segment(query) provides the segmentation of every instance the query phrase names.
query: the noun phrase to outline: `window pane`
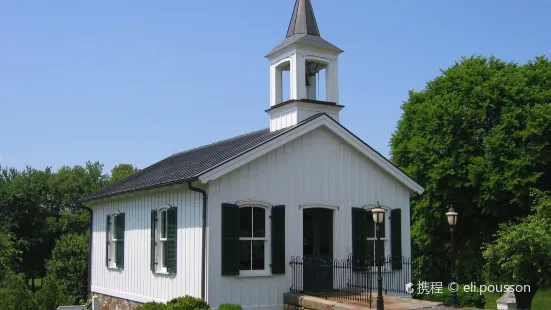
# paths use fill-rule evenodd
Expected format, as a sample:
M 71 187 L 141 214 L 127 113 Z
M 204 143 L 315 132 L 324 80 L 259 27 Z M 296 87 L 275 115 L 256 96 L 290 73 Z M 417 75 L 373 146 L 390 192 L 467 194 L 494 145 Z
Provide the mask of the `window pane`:
M 167 263 L 166 265 L 167 254 L 166 256 L 167 250 L 167 242 L 161 242 L 162 246 L 162 267 L 166 267 Z
M 251 270 L 251 241 L 249 240 L 242 240 L 240 241 L 239 242 L 239 252 L 240 270 Z
M 161 214 L 161 221 L 160 219 L 161 225 L 161 238 L 166 238 L 166 233 L 167 213 L 166 211 L 162 211 Z
M 253 225 L 254 233 L 253 237 L 265 237 L 265 214 L 266 210 L 263 208 L 258 208 L 258 207 L 253 209 Z
M 385 238 L 385 234 L 386 228 L 385 229 L 386 223 L 386 222 L 388 219 L 389 218 L 385 218 L 385 220 L 380 225 L 380 236 L 381 238 Z
M 255 270 L 264 270 L 265 265 L 264 264 L 264 247 L 265 241 L 255 240 L 252 244 L 252 269 Z
M 373 240 L 368 240 L 367 243 L 367 256 L 368 264 L 370 265 L 374 265 L 375 259 L 375 241 Z
M 370 238 L 375 238 L 375 228 L 376 230 L 375 224 L 373 220 L 372 212 L 370 211 L 368 212 L 367 213 L 367 225 L 366 230 L 367 228 L 367 237 Z
M 252 212 L 253 208 L 251 207 L 244 207 L 239 209 L 239 213 L 240 237 L 252 237 Z
M 110 230 L 111 237 L 111 241 L 116 240 L 116 231 L 117 227 L 116 226 L 116 217 L 113 217 L 113 219 L 111 225 L 111 232 Z

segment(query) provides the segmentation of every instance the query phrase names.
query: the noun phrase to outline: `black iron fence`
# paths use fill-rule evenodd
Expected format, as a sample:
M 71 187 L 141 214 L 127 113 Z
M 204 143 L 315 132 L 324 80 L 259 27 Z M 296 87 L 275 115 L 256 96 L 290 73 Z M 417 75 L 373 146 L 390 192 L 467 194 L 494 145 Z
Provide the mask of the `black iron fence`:
M 353 264 L 352 258 L 342 259 L 333 259 L 317 257 L 291 257 L 290 264 L 292 268 L 292 284 L 290 288 L 290 292 L 297 292 L 328 299 L 343 300 L 371 305 L 372 301 L 372 270 L 374 270 L 370 264 Z
M 330 299 L 349 301 L 371 305 L 378 289 L 377 268 L 375 261 L 353 261 L 351 254 L 347 259 L 332 259 L 317 257 L 292 257 L 290 263 L 292 270 L 292 284 L 289 291 Z M 447 279 L 433 279 L 437 266 L 430 261 L 405 257 L 393 258 L 389 256 L 382 259 L 381 267 L 382 287 L 384 295 L 407 296 L 414 296 L 419 283 L 425 281 L 437 281 L 444 282 L 447 286 Z

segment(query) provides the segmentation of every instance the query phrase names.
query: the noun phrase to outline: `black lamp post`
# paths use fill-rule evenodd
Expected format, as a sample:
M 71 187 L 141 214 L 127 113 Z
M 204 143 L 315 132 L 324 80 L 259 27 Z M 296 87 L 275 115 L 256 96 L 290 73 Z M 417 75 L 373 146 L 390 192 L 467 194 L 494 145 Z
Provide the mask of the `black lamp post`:
M 458 214 L 451 206 L 446 214 L 448 222 L 450 226 L 451 242 L 451 248 L 452 270 L 452 282 L 456 283 L 456 264 L 455 249 L 455 245 L 454 228 L 457 222 Z M 456 285 L 456 289 L 451 292 L 451 305 L 454 309 L 458 307 L 457 300 L 457 283 Z
M 373 219 L 376 224 L 376 236 L 377 240 L 376 247 L 377 274 L 378 274 L 377 278 L 378 284 L 377 306 L 377 310 L 384 310 L 384 304 L 382 292 L 382 277 L 381 270 L 382 264 L 381 257 L 382 259 L 381 251 L 380 228 L 380 224 L 382 224 L 384 220 L 385 210 L 379 206 L 372 210 Z

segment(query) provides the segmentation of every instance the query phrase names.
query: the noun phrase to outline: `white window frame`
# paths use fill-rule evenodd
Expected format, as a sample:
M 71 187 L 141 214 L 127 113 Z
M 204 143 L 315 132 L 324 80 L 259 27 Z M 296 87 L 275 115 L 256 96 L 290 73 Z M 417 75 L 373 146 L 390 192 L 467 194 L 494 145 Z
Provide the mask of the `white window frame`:
M 384 209 L 385 211 L 384 225 L 385 237 L 380 239 L 383 246 L 384 255 L 383 256 L 383 262 L 389 254 L 389 242 L 390 238 L 389 238 L 391 222 L 390 224 L 390 215 L 391 209 L 384 207 L 380 206 L 380 208 Z M 377 240 L 376 233 L 376 224 L 374 221 L 374 237 L 367 237 L 366 240 L 369 241 L 374 241 L 374 251 L 373 249 L 374 256 L 374 261 L 376 265 L 376 244 Z M 388 264 L 383 264 L 382 268 L 384 272 L 387 270 Z M 366 209 L 366 211 L 371 211 L 377 207 L 372 207 L 374 208 Z M 376 272 L 376 267 L 372 271 Z
M 265 210 L 265 237 L 260 238 L 258 237 L 239 237 L 239 241 L 245 240 L 258 241 L 264 240 L 264 270 L 239 270 L 239 276 L 243 277 L 266 276 L 271 275 L 271 249 L 270 245 L 271 229 L 271 205 L 263 202 L 257 201 L 242 201 L 237 203 L 240 209 L 246 207 L 261 208 Z M 252 226 L 253 231 L 255 226 Z
M 109 224 L 110 226 L 108 239 L 109 241 L 109 245 L 108 249 L 109 251 L 108 255 L 109 259 L 109 266 L 107 266 L 111 269 L 118 269 L 116 262 L 116 248 L 118 239 L 115 238 L 116 221 L 116 217 L 121 213 L 114 213 L 110 214 L 110 219 L 111 223 Z
M 155 235 L 155 240 L 156 244 L 155 251 L 155 257 L 156 261 L 155 270 L 156 273 L 169 273 L 164 263 L 164 251 L 163 242 L 165 245 L 167 241 L 168 227 L 168 214 L 167 212 L 170 207 L 169 205 L 163 205 L 158 208 L 156 212 Z M 164 225 L 165 233 L 165 238 L 162 237 L 162 214 L 165 213 L 165 221 Z

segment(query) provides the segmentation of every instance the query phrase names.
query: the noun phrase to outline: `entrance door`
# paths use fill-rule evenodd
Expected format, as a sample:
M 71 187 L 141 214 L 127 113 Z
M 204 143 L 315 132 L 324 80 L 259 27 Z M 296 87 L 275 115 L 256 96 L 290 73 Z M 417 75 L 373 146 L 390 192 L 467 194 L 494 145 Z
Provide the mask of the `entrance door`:
M 332 267 L 333 251 L 333 211 L 328 209 L 320 208 L 309 208 L 303 210 L 303 254 L 304 258 L 303 275 L 303 286 L 304 291 L 327 292 L 333 290 L 333 271 Z

